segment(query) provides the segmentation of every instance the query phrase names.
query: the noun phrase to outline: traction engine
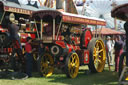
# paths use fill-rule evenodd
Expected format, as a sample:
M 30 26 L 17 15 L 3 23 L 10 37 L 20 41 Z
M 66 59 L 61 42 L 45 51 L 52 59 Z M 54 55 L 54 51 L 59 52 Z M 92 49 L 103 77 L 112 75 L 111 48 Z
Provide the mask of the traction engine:
M 40 50 L 39 54 L 40 56 L 38 59 L 38 69 L 41 75 L 45 76 L 46 77 L 51 76 L 53 72 L 55 67 L 56 67 L 63 70 L 61 71 L 64 71 L 67 76 L 67 77 L 74 78 L 77 76 L 79 70 L 79 66 L 84 65 L 88 65 L 91 72 L 102 72 L 104 68 L 106 57 L 106 53 L 103 41 L 99 38 L 95 38 L 92 36 L 92 32 L 89 29 L 85 28 L 87 29 L 82 28 L 83 24 L 84 24 L 88 23 L 85 21 L 87 21 L 91 22 L 87 24 L 95 24 L 89 17 L 89 19 L 82 16 L 80 16 L 73 14 L 65 13 L 57 11 L 51 10 L 42 10 L 40 11 L 35 12 L 30 16 L 32 16 L 32 20 L 34 20 L 37 31 L 38 38 L 33 41 L 33 44 L 40 42 Z M 106 22 L 101 20 L 101 21 L 97 19 L 97 22 L 100 26 L 100 22 L 102 23 L 101 26 L 102 25 Z

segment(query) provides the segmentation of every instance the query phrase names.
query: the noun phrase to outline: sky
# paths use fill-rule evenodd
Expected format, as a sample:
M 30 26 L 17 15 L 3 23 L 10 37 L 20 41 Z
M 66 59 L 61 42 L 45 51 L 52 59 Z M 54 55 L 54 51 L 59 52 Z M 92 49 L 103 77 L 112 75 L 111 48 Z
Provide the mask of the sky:
M 111 5 L 113 2 L 114 1 L 116 2 L 117 6 L 125 3 L 128 3 L 128 0 L 92 0 L 93 2 L 92 3 L 90 2 L 91 0 L 86 0 L 86 3 L 83 5 L 85 6 L 77 7 L 77 9 L 80 15 L 81 14 L 85 14 L 86 16 L 97 17 L 98 19 L 101 15 L 104 17 L 101 17 L 107 21 L 107 27 L 110 28 L 114 28 L 114 20 L 111 16 L 111 11 L 113 8 Z M 119 20 L 117 20 L 117 25 L 118 23 L 117 27 L 120 28 L 118 29 L 123 28 L 123 26 L 124 22 Z M 84 7 L 85 11 L 82 11 Z M 86 5 L 89 4 L 89 6 Z

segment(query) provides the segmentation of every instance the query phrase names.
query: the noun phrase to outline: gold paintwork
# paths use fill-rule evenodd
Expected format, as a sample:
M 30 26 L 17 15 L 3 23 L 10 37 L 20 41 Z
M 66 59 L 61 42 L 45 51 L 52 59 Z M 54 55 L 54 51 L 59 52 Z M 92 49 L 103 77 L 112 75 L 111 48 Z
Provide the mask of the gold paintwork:
M 106 57 L 106 53 L 103 41 L 99 40 L 97 40 L 94 48 L 93 55 L 94 65 L 97 71 L 98 72 L 102 72 L 104 68 Z
M 53 63 L 54 65 L 54 61 L 53 58 L 50 54 L 46 53 L 42 56 L 41 61 L 41 69 L 40 67 L 41 71 L 41 72 L 44 77 L 48 77 L 52 75 L 54 70 Z
M 77 54 L 76 53 L 72 53 L 72 54 L 69 59 L 68 63 L 68 67 L 69 75 L 71 78 L 75 78 L 77 76 L 79 69 L 79 58 Z

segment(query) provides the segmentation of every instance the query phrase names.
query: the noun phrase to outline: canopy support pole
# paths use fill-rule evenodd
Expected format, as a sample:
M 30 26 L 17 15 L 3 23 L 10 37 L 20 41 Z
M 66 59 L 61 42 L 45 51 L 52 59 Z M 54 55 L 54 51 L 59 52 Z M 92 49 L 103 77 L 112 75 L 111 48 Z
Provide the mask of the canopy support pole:
M 38 40 L 39 38 L 39 32 L 37 28 L 36 20 L 34 18 L 35 25 L 37 32 Z
M 53 20 L 53 40 L 55 40 L 55 17 Z
M 42 37 L 43 25 L 43 20 L 41 18 L 41 32 L 40 30 L 41 39 L 42 41 Z
M 57 37 L 56 40 L 58 40 L 59 33 L 61 26 L 62 22 L 62 18 L 59 26 L 59 28 L 57 33 Z
M 117 30 L 117 22 L 115 21 L 117 21 L 115 16 L 114 20 L 115 30 Z

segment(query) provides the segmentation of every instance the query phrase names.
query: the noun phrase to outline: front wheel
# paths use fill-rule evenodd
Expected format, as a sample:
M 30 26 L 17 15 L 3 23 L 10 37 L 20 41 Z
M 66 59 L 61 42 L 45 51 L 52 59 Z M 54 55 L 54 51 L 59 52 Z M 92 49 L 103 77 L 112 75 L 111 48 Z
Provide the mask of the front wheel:
M 54 64 L 54 60 L 52 55 L 48 53 L 46 53 L 41 56 L 40 57 L 38 61 L 37 60 L 38 64 L 38 69 L 41 75 L 45 77 L 48 77 L 52 75 L 53 74 L 54 66 L 53 68 Z
M 66 59 L 66 63 L 65 70 L 67 77 L 71 78 L 75 78 L 78 74 L 79 68 L 79 58 L 77 54 L 78 53 L 73 52 L 71 53 L 70 53 Z
M 90 56 L 89 65 L 88 65 L 90 70 L 92 71 L 90 72 L 102 72 L 104 69 L 106 57 L 106 53 L 104 44 L 102 40 L 98 38 L 93 38 L 90 42 L 88 46 L 88 48 L 90 52 Z

